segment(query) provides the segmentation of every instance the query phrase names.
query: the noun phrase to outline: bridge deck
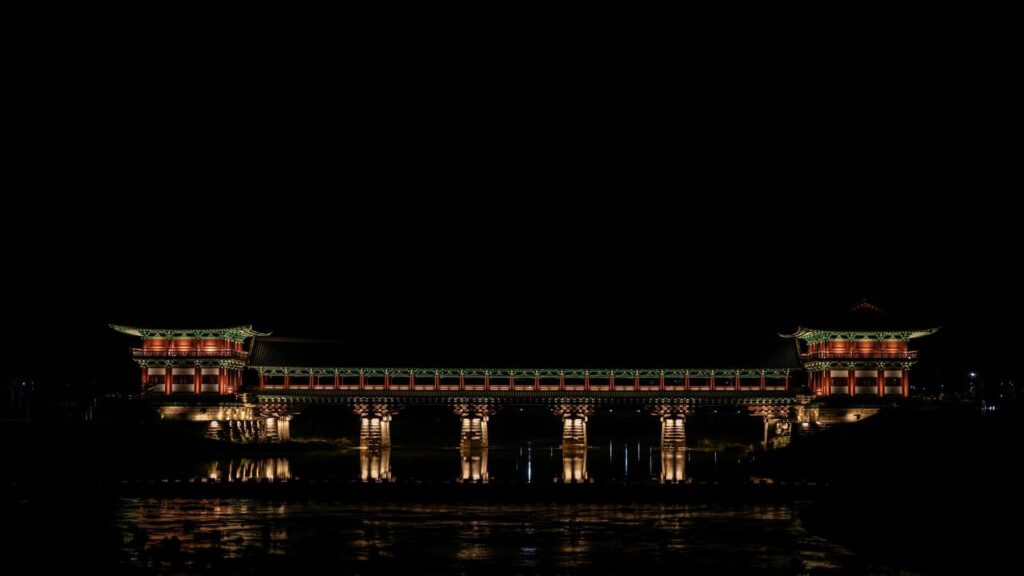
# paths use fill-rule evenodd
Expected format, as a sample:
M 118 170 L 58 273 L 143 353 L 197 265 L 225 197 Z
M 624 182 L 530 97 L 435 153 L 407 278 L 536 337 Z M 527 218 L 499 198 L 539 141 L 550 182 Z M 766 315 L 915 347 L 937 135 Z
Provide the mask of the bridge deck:
M 563 402 L 577 403 L 591 401 L 597 404 L 643 404 L 676 403 L 708 405 L 798 404 L 796 391 L 746 390 L 611 391 L 607 390 L 575 391 L 541 390 L 400 390 L 304 390 L 265 390 L 246 394 L 251 401 L 263 404 L 323 404 L 361 402 L 425 404 L 445 405 L 455 403 L 478 402 L 517 405 L 547 405 Z

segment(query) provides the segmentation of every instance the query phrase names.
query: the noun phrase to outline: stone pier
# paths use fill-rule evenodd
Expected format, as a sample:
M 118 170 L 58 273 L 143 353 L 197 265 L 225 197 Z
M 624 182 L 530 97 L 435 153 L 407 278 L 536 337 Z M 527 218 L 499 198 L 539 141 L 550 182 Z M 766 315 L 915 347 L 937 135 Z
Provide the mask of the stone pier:
M 455 406 L 455 414 L 460 417 L 461 424 L 460 441 L 460 451 L 461 471 L 459 480 L 463 482 L 474 482 L 485 483 L 489 481 L 488 464 L 488 421 L 493 412 L 493 408 L 485 404 L 479 404 L 469 405 L 461 404 Z
M 566 483 L 580 483 L 588 481 L 587 466 L 587 420 L 589 415 L 593 414 L 595 407 L 591 404 L 581 403 L 559 405 L 553 411 L 562 417 L 563 422 L 562 439 L 562 452 L 563 468 L 562 481 Z
M 353 410 L 360 418 L 360 477 L 363 482 L 387 482 L 393 479 L 390 465 L 391 441 L 390 423 L 394 409 L 384 405 L 356 405 Z

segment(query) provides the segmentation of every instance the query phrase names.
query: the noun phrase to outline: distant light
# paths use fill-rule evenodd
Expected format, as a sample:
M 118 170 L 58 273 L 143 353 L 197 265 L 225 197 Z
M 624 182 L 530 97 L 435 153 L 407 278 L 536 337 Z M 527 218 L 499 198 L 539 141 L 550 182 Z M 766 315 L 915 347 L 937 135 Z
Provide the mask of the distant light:
M 977 376 L 978 375 L 974 372 L 970 372 L 969 375 L 969 376 L 973 378 Z

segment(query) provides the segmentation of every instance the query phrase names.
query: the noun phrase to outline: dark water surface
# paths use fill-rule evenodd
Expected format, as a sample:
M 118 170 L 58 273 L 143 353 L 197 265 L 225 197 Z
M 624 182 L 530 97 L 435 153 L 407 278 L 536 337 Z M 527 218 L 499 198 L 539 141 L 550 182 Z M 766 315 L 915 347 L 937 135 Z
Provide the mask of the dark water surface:
M 834 572 L 862 574 L 891 572 L 808 532 L 802 526 L 795 505 L 737 506 L 684 504 L 648 505 L 597 504 L 555 505 L 533 504 L 423 504 L 273 503 L 239 499 L 226 500 L 148 499 L 120 499 L 114 522 L 121 541 L 120 565 L 169 572 L 215 569 L 293 572 L 311 568 L 342 573 L 512 573 L 619 573 L 654 570 L 658 573 L 799 573 Z

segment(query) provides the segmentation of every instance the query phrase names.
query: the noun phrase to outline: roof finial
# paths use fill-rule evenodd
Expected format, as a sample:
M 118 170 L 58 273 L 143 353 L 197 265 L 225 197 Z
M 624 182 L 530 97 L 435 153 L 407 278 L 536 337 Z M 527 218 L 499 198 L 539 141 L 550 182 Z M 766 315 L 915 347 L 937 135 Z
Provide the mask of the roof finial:
M 867 297 L 863 297 L 860 303 L 853 307 L 852 312 L 859 313 L 870 312 L 879 314 L 884 313 L 881 309 L 875 306 L 868 301 Z

